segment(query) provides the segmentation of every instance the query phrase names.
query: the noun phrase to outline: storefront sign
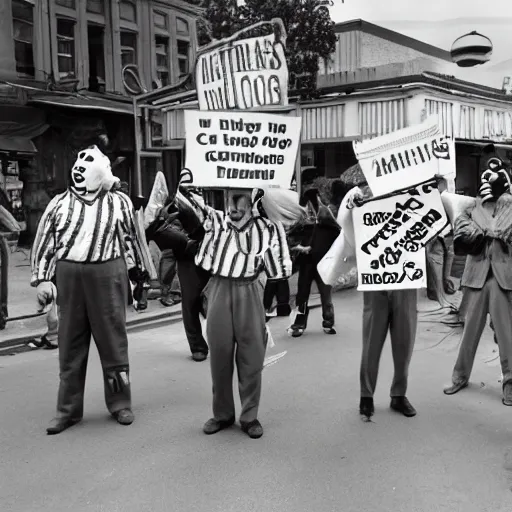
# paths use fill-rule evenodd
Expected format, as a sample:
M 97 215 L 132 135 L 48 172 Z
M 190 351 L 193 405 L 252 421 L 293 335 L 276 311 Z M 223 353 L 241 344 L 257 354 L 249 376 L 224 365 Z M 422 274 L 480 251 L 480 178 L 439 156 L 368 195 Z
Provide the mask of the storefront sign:
M 454 140 L 440 135 L 438 123 L 430 118 L 422 124 L 394 132 L 384 136 L 360 142 L 354 142 L 354 150 L 359 161 L 360 165 L 374 196 L 380 196 L 427 181 L 436 175 L 455 175 L 455 145 Z
M 186 144 L 186 166 L 191 172 L 194 185 L 202 187 L 229 188 L 250 188 L 262 186 L 289 188 L 294 174 L 296 157 L 300 138 L 301 118 L 263 113 L 240 113 L 185 111 Z
M 200 110 L 245 110 L 254 108 L 259 109 L 267 107 L 283 106 L 288 104 L 288 70 L 282 40 L 276 40 L 275 34 L 265 36 L 239 40 L 226 39 L 225 43 L 212 50 L 198 56 L 195 71 L 197 92 Z
M 498 142 L 512 139 L 512 112 L 506 111 L 498 111 L 487 109 L 485 108 L 483 118 L 483 138 Z
M 426 288 L 426 258 L 425 245 L 448 225 L 448 221 L 435 180 L 426 183 L 418 185 L 412 189 L 405 189 L 387 197 L 374 199 L 353 210 L 353 220 L 355 228 L 356 253 L 358 273 L 358 290 L 363 291 L 409 289 Z

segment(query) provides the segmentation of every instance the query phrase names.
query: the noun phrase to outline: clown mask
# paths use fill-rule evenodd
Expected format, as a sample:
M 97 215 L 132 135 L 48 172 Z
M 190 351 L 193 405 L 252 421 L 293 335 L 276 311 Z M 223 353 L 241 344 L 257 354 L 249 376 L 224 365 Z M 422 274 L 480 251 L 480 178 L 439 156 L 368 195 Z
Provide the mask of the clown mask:
M 482 202 L 493 201 L 497 200 L 503 193 L 510 193 L 511 189 L 511 183 L 509 174 L 503 161 L 496 157 L 492 157 L 487 163 L 487 167 L 481 176 L 481 185 L 479 190 L 479 194 L 482 198 Z
M 79 152 L 78 157 L 71 171 L 71 189 L 78 195 L 88 200 L 93 200 L 103 191 L 107 191 L 111 190 L 114 184 L 119 182 L 119 179 L 113 176 L 109 158 L 100 151 L 95 145 Z

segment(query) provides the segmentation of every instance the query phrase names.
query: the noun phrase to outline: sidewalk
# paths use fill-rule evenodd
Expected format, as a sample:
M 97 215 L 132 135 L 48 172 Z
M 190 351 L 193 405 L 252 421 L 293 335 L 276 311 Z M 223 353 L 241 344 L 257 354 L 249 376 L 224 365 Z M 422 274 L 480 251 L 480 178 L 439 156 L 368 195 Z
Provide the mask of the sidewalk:
M 16 252 L 10 254 L 8 275 L 9 279 L 8 312 L 9 316 L 6 328 L 0 332 L 0 349 L 15 346 L 42 335 L 46 332 L 46 315 L 32 316 L 37 314 L 36 296 L 35 289 L 30 286 L 30 268 L 29 251 L 19 248 Z M 127 310 L 127 325 L 129 330 L 136 329 L 162 322 L 173 323 L 181 320 L 181 304 L 167 308 L 162 306 L 158 300 L 158 293 L 150 293 L 147 311 L 138 312 L 129 306 Z M 297 289 L 297 273 L 290 280 L 291 301 L 293 305 Z M 313 284 L 311 292 L 310 306 L 319 305 L 319 295 L 315 284 Z

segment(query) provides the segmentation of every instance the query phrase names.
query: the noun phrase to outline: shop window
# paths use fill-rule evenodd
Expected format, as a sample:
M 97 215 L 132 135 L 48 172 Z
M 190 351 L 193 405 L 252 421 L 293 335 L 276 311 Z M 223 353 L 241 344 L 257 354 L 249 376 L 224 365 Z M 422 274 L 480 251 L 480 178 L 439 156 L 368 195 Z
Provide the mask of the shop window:
M 155 48 L 156 56 L 157 76 L 163 86 L 169 85 L 170 81 L 169 56 L 169 38 L 164 36 L 156 35 L 155 38 Z
M 120 19 L 135 23 L 137 22 L 136 9 L 136 5 L 134 1 L 128 0 L 121 0 L 119 4 Z
M 154 147 L 162 147 L 163 145 L 163 125 L 160 123 L 152 120 L 151 125 L 151 145 Z
M 76 78 L 75 62 L 75 21 L 63 18 L 59 18 L 57 21 L 57 44 L 58 68 L 59 76 L 61 79 Z
M 121 57 L 122 67 L 130 64 L 137 65 L 137 33 L 129 31 L 121 31 L 120 37 L 121 41 Z
M 86 8 L 87 12 L 95 14 L 104 15 L 105 7 L 104 0 L 87 0 Z
M 88 43 L 89 65 L 89 90 L 96 92 L 104 91 L 105 81 L 105 59 L 104 36 L 104 28 L 93 24 L 88 24 Z
M 55 0 L 55 3 L 58 5 L 71 9 L 75 10 L 76 6 L 76 1 L 74 0 Z
M 35 77 L 35 71 L 33 49 L 33 33 L 34 7 L 32 3 L 22 0 L 12 0 L 13 32 L 16 68 L 18 74 L 21 76 Z

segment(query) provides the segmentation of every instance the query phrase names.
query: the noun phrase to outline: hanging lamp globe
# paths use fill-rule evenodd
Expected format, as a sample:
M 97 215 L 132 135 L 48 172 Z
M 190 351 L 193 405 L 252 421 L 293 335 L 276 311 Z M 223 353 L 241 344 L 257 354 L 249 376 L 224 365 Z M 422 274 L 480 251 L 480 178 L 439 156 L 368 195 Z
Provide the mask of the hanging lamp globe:
M 472 32 L 460 37 L 454 41 L 451 50 L 452 61 L 460 67 L 472 67 L 483 64 L 489 61 L 493 50 L 493 45 L 491 40 L 487 37 L 475 31 Z

